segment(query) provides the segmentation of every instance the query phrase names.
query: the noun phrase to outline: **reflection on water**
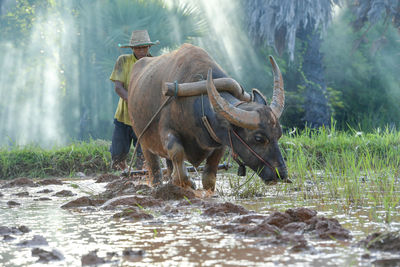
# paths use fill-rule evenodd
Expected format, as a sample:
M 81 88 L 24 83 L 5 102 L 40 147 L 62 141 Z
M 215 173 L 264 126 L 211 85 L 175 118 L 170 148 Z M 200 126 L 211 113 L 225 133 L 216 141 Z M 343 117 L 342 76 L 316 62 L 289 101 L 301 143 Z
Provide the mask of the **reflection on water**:
M 61 205 L 82 195 L 102 193 L 105 184 L 98 184 L 90 180 L 66 180 L 66 184 L 44 186 L 54 191 L 48 194 L 36 193 L 44 188 L 13 188 L 0 190 L 4 196 L 0 198 L 0 226 L 14 226 L 25 225 L 33 231 L 23 235 L 13 235 L 16 239 L 9 241 L 0 241 L 0 263 L 9 266 L 35 266 L 37 258 L 31 256 L 31 247 L 17 247 L 17 243 L 23 240 L 30 240 L 35 235 L 41 235 L 50 243 L 46 250 L 58 249 L 66 258 L 58 262 L 51 262 L 51 266 L 80 266 L 81 257 L 96 249 L 99 257 L 106 258 L 108 253 L 117 253 L 118 256 L 104 266 L 233 266 L 331 266 L 370 265 L 372 259 L 394 256 L 390 254 L 371 254 L 370 259 L 363 259 L 366 250 L 353 246 L 360 240 L 373 231 L 385 229 L 385 224 L 371 223 L 368 217 L 368 210 L 355 210 L 349 214 L 321 209 L 321 205 L 309 206 L 319 211 L 319 215 L 336 218 L 349 230 L 354 238 L 350 241 L 321 240 L 309 236 L 307 238 L 312 249 L 308 251 L 297 253 L 292 252 L 286 247 L 275 246 L 275 247 L 257 245 L 263 238 L 251 238 L 222 233 L 214 228 L 215 225 L 228 223 L 233 217 L 203 217 L 198 206 L 177 207 L 177 201 L 171 201 L 169 205 L 178 209 L 177 213 L 167 213 L 161 208 L 144 208 L 155 217 L 149 221 L 127 221 L 111 218 L 116 211 L 89 208 L 78 211 L 60 209 Z M 289 199 L 276 201 L 271 190 L 271 195 L 260 199 L 235 201 L 250 210 L 265 214 L 278 210 L 282 211 L 293 206 L 293 202 Z M 122 252 L 130 248 L 134 251 L 143 250 L 145 255 L 123 259 Z M 78 195 L 73 197 L 56 197 L 51 195 L 63 189 L 71 190 Z M 22 204 L 19 206 L 10 208 L 6 202 L 12 199 Z M 11 195 L 23 191 L 29 191 L 29 197 L 19 197 Z M 46 196 L 53 199 L 50 201 L 34 201 L 33 199 Z M 392 229 L 400 229 L 400 223 L 392 223 Z

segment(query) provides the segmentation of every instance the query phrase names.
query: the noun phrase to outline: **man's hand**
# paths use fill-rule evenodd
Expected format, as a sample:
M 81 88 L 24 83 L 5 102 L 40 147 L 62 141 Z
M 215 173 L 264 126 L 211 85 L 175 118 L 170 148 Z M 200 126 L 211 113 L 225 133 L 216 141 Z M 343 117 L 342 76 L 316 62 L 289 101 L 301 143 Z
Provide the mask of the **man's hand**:
M 115 81 L 114 84 L 115 82 L 115 91 L 123 100 L 127 101 L 128 97 L 128 93 L 126 89 L 125 90 L 124 85 L 123 83 L 119 81 Z

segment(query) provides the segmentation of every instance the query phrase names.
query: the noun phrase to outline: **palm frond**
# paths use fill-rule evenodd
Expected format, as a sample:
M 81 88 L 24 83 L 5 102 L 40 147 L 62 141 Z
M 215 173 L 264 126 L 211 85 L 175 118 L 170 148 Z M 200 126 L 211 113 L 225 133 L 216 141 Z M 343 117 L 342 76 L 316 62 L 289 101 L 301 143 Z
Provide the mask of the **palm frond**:
M 293 60 L 294 54 L 296 31 L 301 27 L 306 27 L 310 22 L 316 29 L 321 25 L 323 29 L 330 22 L 332 15 L 332 10 L 334 5 L 339 3 L 340 0 L 292 0 L 288 1 L 276 0 L 256 0 L 252 1 L 245 1 L 244 6 L 247 16 L 249 33 L 254 43 L 264 45 L 269 45 L 275 48 L 276 52 L 281 54 L 286 46 L 290 55 L 290 59 Z

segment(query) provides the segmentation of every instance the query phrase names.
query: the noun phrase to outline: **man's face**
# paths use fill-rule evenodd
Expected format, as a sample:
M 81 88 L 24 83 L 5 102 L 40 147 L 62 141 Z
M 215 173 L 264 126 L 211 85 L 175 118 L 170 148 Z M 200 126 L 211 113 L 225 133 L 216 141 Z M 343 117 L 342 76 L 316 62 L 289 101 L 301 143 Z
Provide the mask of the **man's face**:
M 149 46 L 137 46 L 139 47 L 134 47 L 133 50 L 134 54 L 136 55 L 137 59 L 140 59 L 147 56 L 149 48 Z

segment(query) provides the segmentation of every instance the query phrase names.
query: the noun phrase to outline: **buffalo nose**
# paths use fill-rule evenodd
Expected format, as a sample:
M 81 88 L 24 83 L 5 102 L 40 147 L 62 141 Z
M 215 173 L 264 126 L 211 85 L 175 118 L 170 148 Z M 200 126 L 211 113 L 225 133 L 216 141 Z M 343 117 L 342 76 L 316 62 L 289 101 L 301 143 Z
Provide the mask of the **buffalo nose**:
M 276 168 L 276 175 L 279 179 L 284 180 L 288 179 L 288 174 L 287 169 L 285 165 L 282 165 Z

